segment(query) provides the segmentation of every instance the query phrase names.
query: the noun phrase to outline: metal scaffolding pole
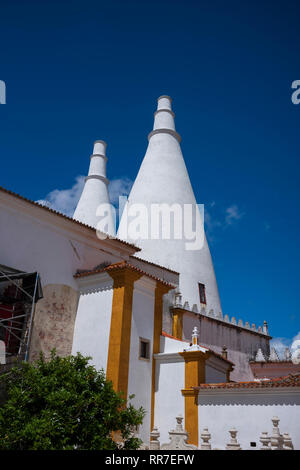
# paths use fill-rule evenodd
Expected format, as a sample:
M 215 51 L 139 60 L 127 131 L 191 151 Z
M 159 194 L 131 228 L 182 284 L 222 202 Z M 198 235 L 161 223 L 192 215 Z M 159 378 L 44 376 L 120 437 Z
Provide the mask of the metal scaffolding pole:
M 30 343 L 32 333 L 33 319 L 36 301 L 42 297 L 42 293 L 39 274 L 37 272 L 33 273 L 26 273 L 9 269 L 5 272 L 0 268 L 0 286 L 4 284 L 4 289 L 1 293 L 0 298 L 0 333 L 2 333 L 2 340 L 4 340 L 6 352 L 6 357 L 15 356 L 21 358 L 25 354 L 25 361 L 29 361 Z M 13 293 L 5 290 L 14 285 Z

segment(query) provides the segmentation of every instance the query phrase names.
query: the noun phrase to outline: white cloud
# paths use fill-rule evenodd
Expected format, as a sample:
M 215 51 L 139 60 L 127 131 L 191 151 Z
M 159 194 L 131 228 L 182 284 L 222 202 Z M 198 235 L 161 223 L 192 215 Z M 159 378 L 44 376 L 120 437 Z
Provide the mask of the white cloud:
M 220 227 L 222 225 L 220 221 L 216 217 L 212 215 L 211 211 L 207 209 L 207 205 L 205 205 L 204 210 L 205 230 L 206 235 L 210 243 L 213 243 L 215 239 L 215 235 L 216 229 Z M 209 204 L 210 209 L 211 208 L 215 206 L 215 202 Z
M 227 225 L 231 225 L 236 221 L 242 218 L 244 214 L 245 213 L 240 212 L 240 211 L 237 205 L 232 205 L 225 210 L 226 215 L 225 218 L 225 222 Z
M 108 188 L 109 192 L 110 200 L 113 205 L 118 205 L 119 200 L 119 196 L 128 196 L 130 191 L 133 184 L 133 183 L 129 178 L 125 177 L 124 178 L 116 179 L 111 180 Z
M 297 349 L 300 348 L 300 332 L 299 332 L 292 338 L 290 338 L 280 337 L 272 339 L 270 343 L 270 346 L 275 348 L 280 358 L 282 358 L 284 352 L 287 347 L 293 352 Z
M 217 206 L 216 202 L 213 201 L 205 205 L 205 228 L 207 237 L 212 244 L 216 240 L 216 236 L 218 229 L 222 228 L 224 230 L 231 226 L 243 217 L 245 215 L 240 210 L 236 204 L 234 204 L 225 209 L 220 210 Z
M 44 198 L 36 201 L 38 203 L 46 206 L 64 214 L 70 217 L 72 217 L 84 187 L 85 177 L 80 175 L 75 178 L 75 182 L 71 188 L 67 189 L 56 189 L 52 191 Z M 109 194 L 112 204 L 117 204 L 119 195 L 128 195 L 133 184 L 131 180 L 125 177 L 126 178 L 112 179 L 109 185 Z
M 35 201 L 43 205 L 46 205 L 51 208 L 68 216 L 72 217 L 78 201 L 82 192 L 84 185 L 85 177 L 80 175 L 76 177 L 75 182 L 70 189 L 61 189 L 63 190 L 56 189 L 50 192 L 43 200 Z

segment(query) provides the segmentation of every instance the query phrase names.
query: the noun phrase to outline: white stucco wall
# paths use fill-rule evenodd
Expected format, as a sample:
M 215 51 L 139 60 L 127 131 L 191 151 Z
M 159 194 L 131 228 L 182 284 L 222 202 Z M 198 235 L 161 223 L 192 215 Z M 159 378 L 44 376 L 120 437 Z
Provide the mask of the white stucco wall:
M 184 389 L 185 377 L 185 363 L 182 357 L 176 353 L 162 355 L 161 358 L 156 360 L 156 375 L 155 398 L 155 415 L 154 424 L 159 429 L 160 435 L 160 440 L 161 444 L 169 442 L 169 436 L 168 432 L 175 427 L 176 422 L 175 419 L 178 414 L 184 415 L 184 398 L 181 393 L 181 390 Z
M 164 336 L 162 335 L 160 338 L 160 352 L 163 353 L 183 352 L 184 350 L 185 349 L 189 347 L 190 343 L 188 342 L 182 341 Z
M 0 257 L 1 263 L 10 267 L 29 272 L 39 271 L 42 285 L 53 284 L 61 284 L 70 286 L 77 290 L 77 283 L 73 276 L 77 269 L 91 269 L 104 261 L 113 263 L 121 260 L 120 256 L 101 251 L 101 243 L 104 248 L 106 242 L 101 242 L 93 231 L 31 204 L 0 192 L 0 236 L 1 240 L 0 251 Z
M 112 280 L 106 273 L 108 285 L 102 287 L 104 289 L 97 292 L 82 294 L 80 296 L 75 325 L 73 341 L 72 354 L 79 352 L 84 355 L 92 356 L 91 362 L 98 370 L 102 368 L 106 371 L 107 364 L 111 315 L 113 293 Z
M 235 390 L 209 390 L 200 392 L 198 397 L 199 429 L 199 440 L 201 444 L 200 435 L 204 427 L 208 427 L 209 431 L 212 436 L 211 443 L 213 448 L 224 449 L 230 439 L 229 430 L 234 426 L 238 432 L 237 438 L 241 446 L 244 450 L 255 450 L 260 449 L 261 445 L 259 439 L 262 431 L 268 431 L 269 435 L 272 433 L 272 424 L 271 420 L 273 416 L 277 416 L 280 420 L 279 426 L 281 434 L 288 432 L 292 439 L 295 449 L 300 450 L 300 391 L 293 388 L 281 388 L 283 389 Z M 256 447 L 250 447 L 250 442 L 256 442 Z
M 147 411 L 142 425 L 139 430 L 139 436 L 145 443 L 149 442 L 150 427 L 151 419 L 151 402 L 152 380 L 152 360 L 153 340 L 154 318 L 154 297 L 156 282 L 149 279 L 144 277 L 134 283 L 131 330 L 128 387 L 128 397 L 132 394 L 136 395 L 131 401 L 135 407 L 142 407 Z M 140 337 L 150 341 L 150 349 L 149 360 L 139 358 Z

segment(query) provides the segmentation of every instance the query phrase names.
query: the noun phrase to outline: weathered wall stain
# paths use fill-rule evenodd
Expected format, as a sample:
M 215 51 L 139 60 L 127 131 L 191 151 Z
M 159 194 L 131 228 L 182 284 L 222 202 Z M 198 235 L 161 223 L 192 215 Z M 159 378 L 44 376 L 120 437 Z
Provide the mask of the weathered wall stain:
M 78 292 L 71 287 L 66 285 L 50 284 L 43 287 L 44 298 L 37 303 L 34 317 L 30 349 L 30 361 L 38 359 L 41 350 L 47 358 L 51 351 L 54 347 L 58 355 L 63 356 L 71 354 L 74 328 L 79 295 Z

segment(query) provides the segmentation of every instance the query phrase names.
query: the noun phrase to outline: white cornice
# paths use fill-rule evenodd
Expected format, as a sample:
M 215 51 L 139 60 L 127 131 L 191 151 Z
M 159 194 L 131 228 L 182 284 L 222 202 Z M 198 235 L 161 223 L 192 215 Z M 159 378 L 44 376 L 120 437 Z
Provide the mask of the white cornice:
M 180 354 L 176 352 L 177 353 L 158 353 L 153 355 L 154 358 L 157 362 L 162 363 L 164 362 L 168 363 L 179 362 L 184 362 L 184 358 Z
M 106 290 L 110 290 L 113 289 L 113 285 L 114 281 L 106 272 L 101 272 L 103 273 L 98 273 L 91 275 L 79 278 L 76 279 L 79 289 L 80 294 L 85 295 Z

